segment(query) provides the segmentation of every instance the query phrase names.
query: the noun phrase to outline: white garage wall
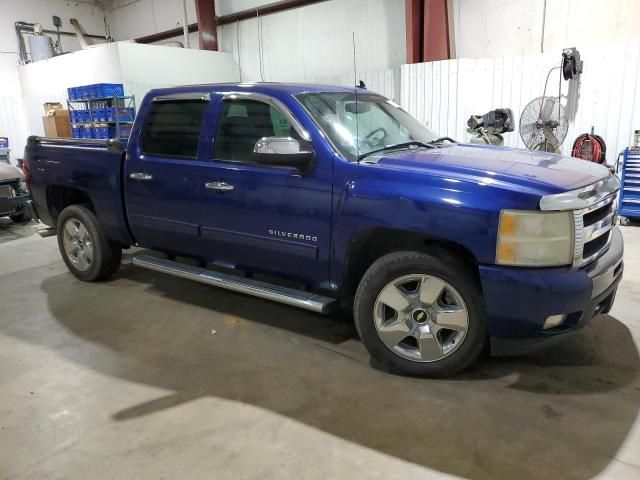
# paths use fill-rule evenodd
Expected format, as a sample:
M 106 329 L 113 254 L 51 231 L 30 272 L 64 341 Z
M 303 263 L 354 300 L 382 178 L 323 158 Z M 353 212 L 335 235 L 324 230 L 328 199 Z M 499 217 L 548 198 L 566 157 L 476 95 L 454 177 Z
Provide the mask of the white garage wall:
M 640 0 L 545 0 L 453 0 L 454 27 L 457 58 L 477 58 L 541 53 L 541 45 L 543 37 L 543 15 L 545 15 L 544 40 L 544 53 L 567 47 L 582 47 L 599 46 L 636 40 L 640 38 L 638 23 L 640 16 Z M 543 9 L 546 2 L 546 15 Z
M 18 46 L 14 26 L 15 21 L 23 21 L 33 23 L 41 23 L 44 27 L 53 29 L 51 16 L 56 15 L 61 17 L 63 23 L 62 30 L 72 31 L 68 18 L 77 18 L 87 33 L 100 35 L 104 32 L 102 8 L 90 2 L 72 2 L 65 0 L 0 0 L 0 136 L 8 136 L 13 158 L 22 157 L 25 141 L 29 131 L 24 111 L 18 74 Z M 80 48 L 76 38 L 63 36 L 62 43 L 64 51 L 73 51 Z M 42 104 L 38 109 L 42 111 Z
M 182 27 L 183 17 L 182 0 L 113 0 L 107 7 L 107 15 L 113 37 L 118 40 L 128 40 L 176 28 Z M 195 0 L 187 0 L 187 24 L 197 22 Z M 192 48 L 197 48 L 197 32 L 190 34 L 189 38 Z M 175 40 L 183 41 L 182 35 Z
M 405 13 L 404 0 L 333 0 L 302 7 L 218 27 L 219 45 L 222 51 L 231 52 L 240 62 L 244 81 L 302 81 L 339 76 L 353 71 L 352 32 L 356 34 L 356 57 L 359 71 L 375 71 L 399 67 L 405 60 Z M 115 0 L 107 10 L 113 36 L 121 41 L 182 26 L 181 0 Z M 225 15 L 273 2 L 273 0 L 216 0 L 217 15 Z M 196 22 L 195 1 L 188 0 L 188 23 Z M 197 48 L 197 33 L 190 34 L 191 48 Z M 262 69 L 260 52 L 262 51 Z
M 469 137 L 466 128 L 466 122 L 471 114 L 483 114 L 492 109 L 502 107 L 512 108 L 517 126 L 521 112 L 528 102 L 541 95 L 548 70 L 560 63 L 560 51 L 544 55 L 510 56 L 480 59 L 463 59 L 401 66 L 401 105 L 417 118 L 442 134 L 465 142 Z M 607 162 L 613 164 L 619 151 L 630 144 L 633 130 L 640 128 L 640 41 L 618 44 L 615 49 L 599 48 L 581 48 L 584 68 L 579 87 L 579 96 L 575 108 L 570 108 L 569 113 L 574 119 L 570 122 L 567 137 L 562 146 L 562 152 L 568 154 L 575 139 L 579 134 L 587 132 L 594 126 L 595 132 L 603 137 L 607 146 Z M 558 70 L 550 76 L 547 95 L 558 95 Z M 517 131 L 505 135 L 505 143 L 510 146 L 523 146 Z M 562 81 L 564 106 L 569 83 Z
M 397 67 L 404 62 L 406 57 L 405 20 L 404 0 L 333 0 L 308 6 L 223 26 L 219 28 L 220 45 L 222 50 L 232 52 L 241 65 L 244 80 L 289 81 L 308 81 L 314 79 L 343 75 L 353 71 L 353 59 L 352 36 L 355 31 L 356 43 L 356 60 L 358 71 L 368 72 Z M 260 49 L 263 61 L 262 76 L 260 69 Z

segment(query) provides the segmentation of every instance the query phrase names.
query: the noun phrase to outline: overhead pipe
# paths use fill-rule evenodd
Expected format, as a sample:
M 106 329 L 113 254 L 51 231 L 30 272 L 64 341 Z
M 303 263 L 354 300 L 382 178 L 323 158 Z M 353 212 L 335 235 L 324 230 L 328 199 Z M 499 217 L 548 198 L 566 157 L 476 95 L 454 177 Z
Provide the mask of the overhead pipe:
M 26 57 L 27 55 L 23 37 L 22 36 L 22 29 L 28 25 L 24 22 L 19 21 L 14 23 L 17 37 L 19 57 L 21 63 L 26 63 L 27 59 Z M 34 26 L 31 23 L 32 32 Z
M 217 17 L 216 20 L 218 25 L 233 23 L 240 20 L 244 20 L 279 12 L 323 2 L 328 0 L 282 0 L 276 2 L 230 14 Z
M 141 37 L 136 38 L 133 40 L 137 43 L 146 44 L 150 44 L 180 36 L 184 32 L 182 28 L 178 27 L 173 29 L 148 35 Z M 198 27 L 197 23 L 193 23 L 188 25 L 188 32 L 194 32 L 198 31 Z
M 83 50 L 88 49 L 89 47 L 83 34 L 79 21 L 75 18 L 71 18 L 69 21 L 74 28 L 74 31 L 80 45 Z
M 163 41 L 158 43 L 157 45 L 169 47 L 178 48 L 185 48 L 183 43 L 177 40 L 170 40 L 168 41 Z
M 186 0 L 182 0 L 183 22 L 183 28 L 184 44 L 184 48 L 190 49 L 189 34 L 187 12 Z
M 261 16 L 319 3 L 328 0 L 282 0 L 273 3 L 231 14 L 215 17 L 215 22 L 217 26 L 236 22 L 236 21 L 249 19 L 257 17 L 255 15 Z M 154 43 L 175 37 L 180 35 L 183 29 L 179 28 L 168 30 L 133 39 L 138 43 Z M 193 23 L 188 25 L 189 32 L 199 31 L 199 27 L 197 23 Z

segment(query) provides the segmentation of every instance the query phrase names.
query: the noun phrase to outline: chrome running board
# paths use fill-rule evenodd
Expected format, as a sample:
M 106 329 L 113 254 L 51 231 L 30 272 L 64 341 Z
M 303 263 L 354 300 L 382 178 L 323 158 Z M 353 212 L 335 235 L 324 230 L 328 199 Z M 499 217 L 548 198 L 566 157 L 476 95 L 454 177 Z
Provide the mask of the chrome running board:
M 148 255 L 140 255 L 132 258 L 132 263 L 137 266 L 207 284 L 237 292 L 246 294 L 321 313 L 328 313 L 336 302 L 336 299 L 304 291 L 271 284 L 264 282 L 209 270 L 202 268 Z

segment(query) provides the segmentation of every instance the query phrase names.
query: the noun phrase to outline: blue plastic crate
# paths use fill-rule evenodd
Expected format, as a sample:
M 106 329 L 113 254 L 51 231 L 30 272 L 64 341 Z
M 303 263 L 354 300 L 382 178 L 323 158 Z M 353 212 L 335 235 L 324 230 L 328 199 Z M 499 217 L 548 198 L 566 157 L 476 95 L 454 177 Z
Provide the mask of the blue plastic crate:
M 85 100 L 90 98 L 90 92 L 87 86 L 77 86 L 79 87 L 75 87 L 76 93 L 76 99 L 79 100 Z
M 94 138 L 93 133 L 93 127 L 80 127 L 81 129 L 81 138 L 89 139 Z
M 109 138 L 109 127 L 107 126 L 97 126 L 93 127 L 93 138 L 100 139 L 104 139 Z
M 82 138 L 81 127 L 72 127 L 72 137 L 75 138 Z
M 126 108 L 122 108 L 118 109 L 118 121 L 134 121 L 135 117 L 135 112 L 134 108 L 130 107 L 124 107 Z
M 112 107 L 108 107 L 106 108 L 105 109 L 105 117 L 107 122 L 111 122 L 115 121 L 115 113 L 116 109 Z
M 106 108 L 96 108 L 91 111 L 93 121 L 96 122 L 104 122 L 108 121 L 107 119 L 106 112 Z
M 89 85 L 86 87 L 87 91 L 88 98 L 90 99 L 97 98 L 99 97 L 98 92 L 97 84 L 93 84 L 95 85 Z
M 72 123 L 88 123 L 91 121 L 90 114 L 89 110 L 77 109 L 79 110 L 73 110 L 69 113 L 72 115 L 71 119 Z
M 123 84 L 101 83 L 97 84 L 93 84 L 86 87 L 88 91 L 89 97 L 87 98 L 96 98 L 115 97 L 119 97 L 124 96 L 124 88 Z
M 127 138 L 130 136 L 133 125 L 129 124 L 127 125 L 120 125 L 120 138 Z M 114 138 L 115 136 L 115 131 L 114 133 Z
M 135 112 L 134 108 L 126 107 L 112 108 L 114 107 L 109 107 L 105 109 L 105 115 L 106 121 L 111 122 L 120 121 L 118 122 L 129 121 L 133 121 L 135 117 Z
M 70 120 L 72 124 L 82 123 L 84 122 L 84 118 L 83 111 L 81 110 L 70 110 Z
M 102 139 L 110 139 L 117 138 L 117 129 L 115 125 L 111 125 L 107 126 L 98 126 L 92 127 L 92 132 L 93 138 Z M 131 131 L 132 125 L 120 125 L 120 138 L 128 138 Z
M 68 88 L 67 89 L 68 95 L 68 99 L 73 101 L 78 99 L 77 96 L 77 88 L 75 87 L 70 87 Z

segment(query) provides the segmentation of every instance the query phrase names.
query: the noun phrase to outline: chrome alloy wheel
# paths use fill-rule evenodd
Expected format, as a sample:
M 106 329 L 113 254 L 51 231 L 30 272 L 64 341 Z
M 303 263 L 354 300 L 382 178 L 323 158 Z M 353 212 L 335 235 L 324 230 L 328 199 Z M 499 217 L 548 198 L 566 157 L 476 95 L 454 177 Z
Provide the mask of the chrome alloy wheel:
M 75 268 L 81 271 L 86 271 L 91 267 L 95 255 L 94 248 L 94 244 L 85 226 L 77 218 L 70 218 L 64 223 L 63 234 L 63 244 L 66 255 Z
M 374 305 L 374 321 L 376 330 L 383 343 L 396 354 L 408 360 L 419 362 L 433 362 L 451 355 L 462 344 L 469 327 L 469 315 L 464 301 L 460 293 L 452 286 L 440 278 L 428 275 L 412 274 L 397 278 L 386 285 L 379 294 Z

